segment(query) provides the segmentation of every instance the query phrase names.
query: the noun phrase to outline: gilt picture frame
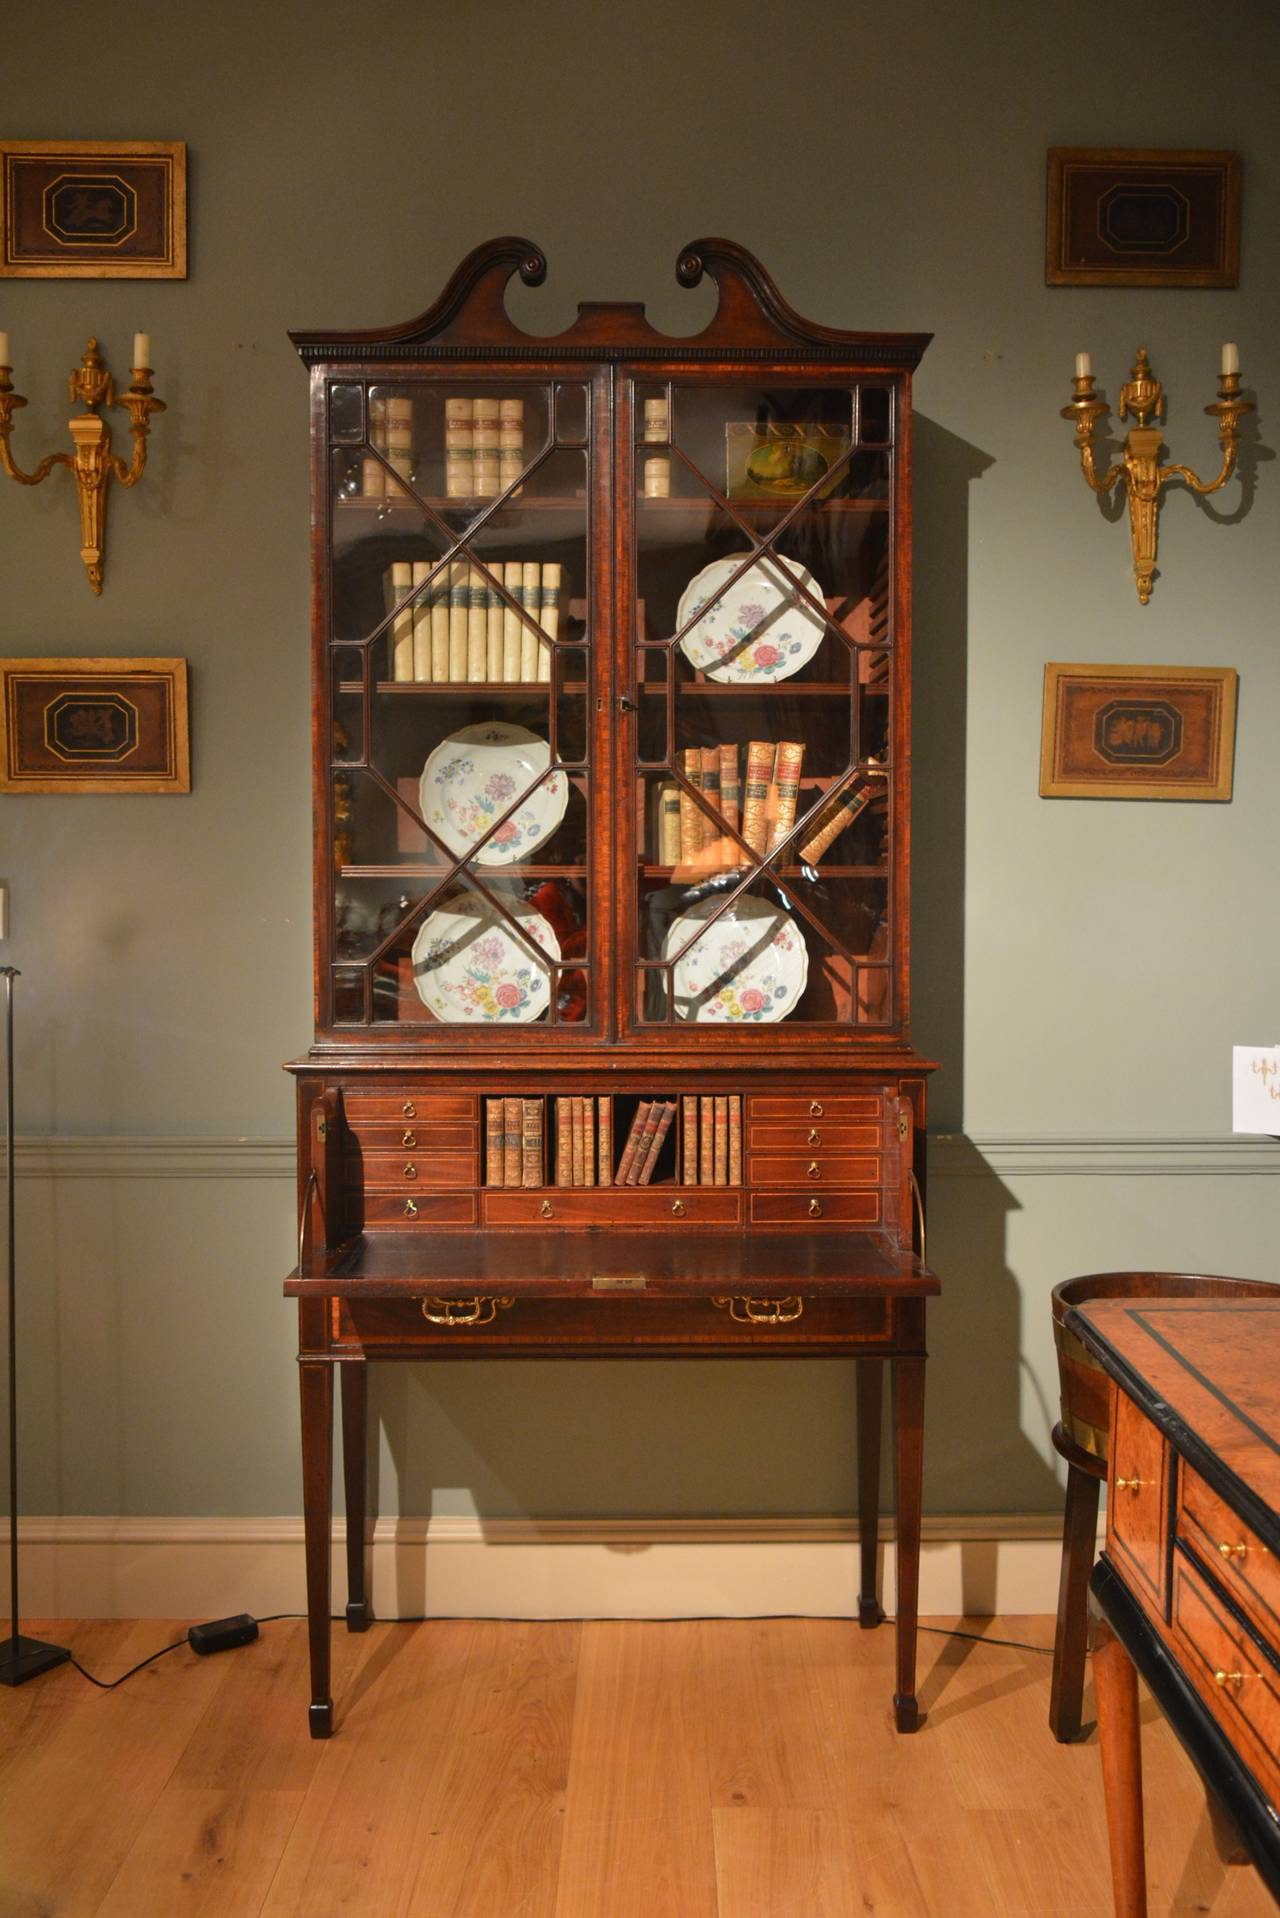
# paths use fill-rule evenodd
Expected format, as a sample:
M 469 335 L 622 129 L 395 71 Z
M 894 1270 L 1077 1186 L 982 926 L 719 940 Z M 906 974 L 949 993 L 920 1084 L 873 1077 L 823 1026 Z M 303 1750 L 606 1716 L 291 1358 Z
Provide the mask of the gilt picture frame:
M 1232 794 L 1237 675 L 1233 668 L 1049 663 L 1045 667 L 1040 778 L 1040 796 L 1058 798 L 1230 801 Z
M 0 793 L 149 794 L 187 793 L 191 790 L 187 664 L 182 658 L 0 658 Z
M 1092 148 L 1062 148 L 1049 150 L 1046 227 L 1046 282 L 1047 286 L 1233 288 L 1239 281 L 1241 178 L 1240 154 L 1231 150 Z
M 0 139 L 0 278 L 187 278 L 186 145 L 180 141 L 41 141 Z

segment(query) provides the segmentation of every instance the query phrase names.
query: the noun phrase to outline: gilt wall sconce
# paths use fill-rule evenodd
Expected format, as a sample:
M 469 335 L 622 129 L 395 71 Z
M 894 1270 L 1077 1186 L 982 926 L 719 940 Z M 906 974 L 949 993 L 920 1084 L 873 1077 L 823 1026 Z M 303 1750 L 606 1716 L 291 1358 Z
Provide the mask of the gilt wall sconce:
M 79 493 L 83 561 L 94 594 L 101 594 L 105 561 L 106 514 L 108 485 L 113 478 L 128 489 L 137 484 L 145 470 L 150 414 L 166 408 L 154 395 L 150 380 L 150 337 L 135 333 L 130 388 L 117 398 L 114 382 L 99 354 L 97 340 L 90 338 L 80 366 L 68 376 L 69 399 L 87 409 L 68 422 L 75 450 L 50 454 L 29 474 L 14 462 L 9 445 L 15 411 L 28 402 L 12 388 L 9 335 L 0 331 L 0 462 L 9 476 L 25 486 L 38 486 L 58 464 L 72 469 Z M 118 405 L 128 409 L 133 446 L 129 463 L 111 452 L 111 429 L 99 409 Z
M 1152 591 L 1157 549 L 1157 520 L 1162 487 L 1177 477 L 1202 496 L 1219 490 L 1231 476 L 1238 454 L 1238 418 L 1254 409 L 1253 404 L 1241 398 L 1238 347 L 1232 342 L 1223 345 L 1218 398 L 1204 412 L 1218 419 L 1222 461 L 1218 476 L 1203 483 L 1188 466 L 1176 463 L 1161 467 L 1157 461 L 1164 433 L 1149 421 L 1165 417 L 1164 387 L 1153 376 L 1144 346 L 1139 348 L 1129 381 L 1121 387 L 1119 417 L 1136 421 L 1127 434 L 1121 460 L 1099 478 L 1095 467 L 1093 441 L 1096 424 L 1110 414 L 1105 401 L 1095 395 L 1090 356 L 1085 352 L 1075 356 L 1074 399 L 1060 414 L 1075 423 L 1075 438 L 1085 479 L 1094 492 L 1105 496 L 1121 480 L 1127 487 L 1135 578 L 1140 602 L 1147 605 Z

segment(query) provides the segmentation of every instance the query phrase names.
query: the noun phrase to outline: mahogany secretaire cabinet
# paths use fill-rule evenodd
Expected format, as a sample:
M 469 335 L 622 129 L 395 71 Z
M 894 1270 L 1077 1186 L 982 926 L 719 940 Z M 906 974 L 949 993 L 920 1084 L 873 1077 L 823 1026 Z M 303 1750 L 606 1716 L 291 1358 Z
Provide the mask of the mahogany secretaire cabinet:
M 299 1303 L 313 1734 L 329 1733 L 329 1570 L 333 1368 L 341 1374 L 351 1629 L 369 1623 L 364 1570 L 366 1364 L 431 1356 L 853 1356 L 859 1401 L 860 1621 L 875 1624 L 881 1362 L 891 1363 L 897 1494 L 897 1725 L 913 1730 L 926 1299 L 939 1288 L 924 1259 L 925 1062 L 908 1044 L 911 377 L 930 336 L 836 331 L 800 318 L 751 255 L 722 239 L 695 242 L 678 259 L 680 282 L 716 281 L 716 315 L 696 337 L 664 337 L 634 304 L 589 304 L 559 337 L 530 337 L 505 312 L 510 276 L 538 285 L 546 264 L 528 241 L 504 238 L 474 250 L 422 318 L 380 331 L 292 335 L 311 376 L 316 1044 L 298 1063 L 300 1258 L 285 1288 Z

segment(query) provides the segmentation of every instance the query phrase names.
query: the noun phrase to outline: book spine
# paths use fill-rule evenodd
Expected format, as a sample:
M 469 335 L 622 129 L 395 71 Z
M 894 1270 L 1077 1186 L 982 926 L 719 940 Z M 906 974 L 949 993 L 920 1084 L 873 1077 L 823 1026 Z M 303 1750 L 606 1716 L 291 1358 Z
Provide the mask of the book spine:
M 520 678 L 521 636 L 521 623 L 518 611 L 511 605 L 503 603 L 503 646 L 501 679 L 507 683 L 518 682 Z M 504 583 L 509 599 L 521 604 L 523 571 L 521 562 L 506 562 L 504 574 Z
M 721 792 L 720 756 L 718 747 L 702 748 L 702 789 L 715 814 L 719 816 L 721 808 Z M 704 815 L 702 825 L 703 850 L 715 855 L 713 863 L 718 865 L 722 863 L 720 856 L 722 850 L 717 819 Z
M 613 1181 L 613 1144 L 612 1127 L 613 1101 L 611 1096 L 605 1095 L 598 1098 L 598 1182 L 600 1186 L 610 1186 Z
M 659 792 L 659 838 L 658 855 L 660 864 L 673 867 L 680 863 L 682 854 L 681 790 L 675 782 L 663 782 Z
M 874 786 L 867 784 L 851 793 L 846 791 L 839 800 L 819 813 L 819 823 L 816 830 L 800 849 L 800 860 L 815 865 L 831 845 L 865 810 L 874 795 Z
M 362 457 L 360 468 L 361 476 L 360 493 L 363 498 L 385 498 L 385 478 L 384 469 L 380 461 L 371 455 Z
M 583 1184 L 588 1187 L 594 1187 L 596 1183 L 596 1100 L 590 1096 L 585 1096 L 582 1102 L 584 1111 L 583 1130 L 584 1137 L 583 1160 Z
M 409 604 L 403 612 L 397 614 L 392 627 L 392 679 L 398 682 L 411 682 L 414 676 L 414 610 Z M 412 565 L 408 562 L 395 562 L 391 568 L 392 604 L 396 605 L 408 598 L 412 589 Z
M 651 1141 L 636 1183 L 647 1186 L 651 1181 L 666 1137 L 675 1117 L 677 1106 L 675 1100 L 660 1103 Z
M 571 1101 L 567 1095 L 558 1095 L 556 1101 L 556 1186 L 567 1187 L 572 1184 L 572 1146 Z
M 585 1185 L 584 1155 L 585 1151 L 584 1120 L 584 1099 L 576 1094 L 572 1099 L 572 1183 L 576 1188 Z
M 486 1186 L 502 1186 L 504 1177 L 505 1128 L 504 1101 L 500 1098 L 487 1098 L 486 1103 Z
M 502 679 L 504 608 L 501 596 L 492 580 L 486 578 L 485 585 L 486 626 L 486 678 L 489 683 L 496 683 Z M 493 580 L 502 579 L 501 565 L 490 563 L 490 570 Z
M 739 763 L 739 750 L 736 744 L 722 744 L 719 749 L 720 757 L 720 809 L 727 825 L 735 830 L 739 830 L 742 796 Z
M 411 482 L 413 477 L 412 418 L 412 401 L 409 397 L 393 396 L 386 397 L 385 404 L 387 460 L 396 474 L 406 482 Z
M 562 567 L 557 563 L 547 563 L 541 567 L 541 591 L 539 623 L 547 637 L 537 640 L 537 677 L 540 682 L 550 682 L 553 651 L 559 628 Z
M 473 402 L 470 398 L 452 397 L 445 401 L 445 489 L 447 497 L 470 497 L 473 492 L 474 451 L 473 446 Z
M 644 1129 L 637 1143 L 637 1147 L 628 1172 L 627 1181 L 628 1185 L 638 1185 L 646 1168 L 665 1106 L 662 1100 L 653 1100 L 650 1105 L 645 1121 Z
M 700 1132 L 699 1183 L 705 1187 L 714 1184 L 714 1098 L 710 1095 L 701 1095 L 700 1100 Z
M 521 1185 L 522 1169 L 522 1100 L 517 1097 L 505 1097 L 504 1102 L 504 1187 L 517 1187 Z
M 431 572 L 431 562 L 415 561 L 412 565 L 412 580 L 415 591 L 413 607 L 413 676 L 416 682 L 429 682 L 432 676 L 431 655 L 431 607 L 428 583 Z
M 473 441 L 474 485 L 476 496 L 490 497 L 497 492 L 500 468 L 499 451 L 500 429 L 499 403 L 496 397 L 480 395 L 473 400 Z
M 466 680 L 470 683 L 484 683 L 486 676 L 486 665 L 488 598 L 485 577 L 477 567 L 468 568 L 468 610 Z
M 465 562 L 455 560 L 450 567 L 449 645 L 448 680 L 452 683 L 463 683 L 467 676 L 467 638 L 469 611 L 469 568 Z
M 686 865 L 696 865 L 701 848 L 703 815 L 700 808 L 690 794 L 681 787 L 680 792 L 680 830 L 681 834 L 680 863 Z M 683 772 L 688 785 L 700 791 L 702 783 L 702 758 L 700 748 L 688 748 L 683 755 Z
M 630 1128 L 614 1183 L 621 1185 L 633 1182 L 630 1177 L 631 1168 L 634 1161 L 639 1140 L 644 1131 L 650 1109 L 650 1101 L 641 1100 L 638 1106 Z
M 521 634 L 521 654 L 519 678 L 523 683 L 536 682 L 538 675 L 538 638 L 536 630 L 539 618 L 541 602 L 541 566 L 535 561 L 522 565 L 522 603 L 526 617 Z
M 768 846 L 767 809 L 774 762 L 774 750 L 771 742 L 754 740 L 748 744 L 746 775 L 743 790 L 742 819 L 742 837 L 754 853 L 763 854 Z
M 728 1100 L 726 1095 L 716 1095 L 714 1101 L 714 1185 L 725 1186 L 728 1182 Z
M 368 405 L 368 426 L 369 442 L 376 452 L 386 453 L 386 403 L 384 398 L 372 397 Z M 386 469 L 378 458 L 367 457 L 362 461 L 362 492 L 365 497 L 382 498 L 386 495 Z
M 696 1095 L 684 1095 L 682 1101 L 682 1182 L 686 1185 L 696 1185 L 698 1181 L 698 1101 Z
M 447 682 L 449 673 L 450 576 L 448 568 L 441 567 L 436 573 L 429 590 L 431 678 L 432 682 Z
M 801 770 L 805 749 L 803 743 L 780 741 L 777 747 L 774 778 L 775 800 L 768 850 L 773 850 L 792 829 L 796 818 Z
M 521 1186 L 526 1187 L 538 1187 L 542 1185 L 543 1101 L 540 1097 L 522 1099 L 521 1164 Z
M 728 1182 L 730 1186 L 742 1186 L 742 1095 L 730 1095 L 728 1102 L 729 1136 L 728 1159 Z
M 523 467 L 524 423 L 524 400 L 505 398 L 499 402 L 499 487 L 504 492 L 519 480 Z

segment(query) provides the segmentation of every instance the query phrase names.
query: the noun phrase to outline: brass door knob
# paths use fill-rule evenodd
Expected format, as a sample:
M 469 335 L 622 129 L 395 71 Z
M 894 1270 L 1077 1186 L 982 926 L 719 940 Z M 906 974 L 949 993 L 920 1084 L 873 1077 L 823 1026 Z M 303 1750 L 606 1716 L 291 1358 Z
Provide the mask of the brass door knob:
M 406 1130 L 402 1137 L 402 1147 L 413 1149 L 417 1144 L 416 1134 L 412 1131 Z
M 821 1135 L 816 1127 L 809 1130 L 807 1142 L 811 1147 L 816 1147 L 821 1146 L 822 1140 Z
M 823 1117 L 823 1106 L 818 1100 L 812 1100 L 809 1109 L 810 1116 L 817 1118 Z
M 1129 1478 L 1118 1475 L 1114 1481 L 1116 1490 L 1127 1490 L 1135 1492 L 1145 1488 L 1149 1483 L 1138 1478 Z
M 1247 1675 L 1240 1672 L 1229 1672 L 1219 1669 L 1213 1673 L 1215 1683 L 1222 1687 L 1229 1686 L 1237 1690 L 1241 1688 Z
M 811 1161 L 807 1168 L 807 1177 L 812 1180 L 818 1180 L 821 1176 L 821 1170 L 819 1164 L 815 1161 Z
M 409 1162 L 404 1165 L 403 1172 L 403 1177 L 407 1180 L 414 1180 L 418 1177 L 416 1164 Z
M 402 1106 L 402 1116 L 409 1119 L 417 1118 L 417 1111 L 415 1103 L 411 1100 L 406 1100 Z
M 821 1202 L 815 1197 L 811 1197 L 808 1206 L 808 1213 L 810 1217 L 819 1218 L 822 1216 L 822 1209 Z
M 407 1198 L 404 1207 L 404 1216 L 407 1218 L 416 1218 L 418 1215 L 418 1208 L 415 1201 L 411 1198 Z
M 1219 1542 L 1218 1549 L 1221 1555 L 1228 1560 L 1235 1558 L 1244 1559 L 1247 1554 L 1248 1546 L 1244 1541 L 1230 1542 Z

